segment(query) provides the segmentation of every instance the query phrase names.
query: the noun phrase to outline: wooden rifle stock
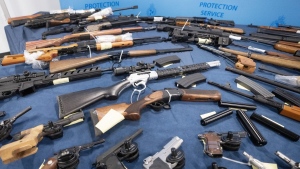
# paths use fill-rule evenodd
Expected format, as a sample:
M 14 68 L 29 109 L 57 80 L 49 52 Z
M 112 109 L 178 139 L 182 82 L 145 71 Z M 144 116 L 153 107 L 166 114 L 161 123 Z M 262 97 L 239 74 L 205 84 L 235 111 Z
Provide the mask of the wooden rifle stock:
M 203 27 L 207 27 L 213 29 L 218 29 L 223 30 L 227 32 L 230 32 L 234 33 L 243 34 L 245 33 L 243 29 L 239 28 L 225 27 L 212 25 L 202 24 L 193 24 L 189 22 L 187 22 L 186 25 L 191 25 L 191 26 L 195 25 Z M 185 25 L 185 21 L 176 21 L 176 26 L 183 26 Z
M 283 105 L 283 108 L 279 113 L 284 116 L 288 117 L 295 120 L 300 121 L 300 107 L 295 106 L 291 106 Z
M 257 26 L 260 28 L 272 30 L 281 31 L 290 32 L 295 33 L 299 30 L 296 29 L 288 28 L 277 27 L 263 26 Z
M 148 105 L 158 102 L 162 103 L 168 103 L 173 100 L 192 101 L 198 102 L 209 101 L 219 101 L 221 98 L 221 94 L 216 90 L 204 90 L 182 89 L 166 89 L 164 90 L 156 91 L 140 100 L 134 103 L 130 104 L 123 103 L 107 106 L 101 108 L 97 108 L 96 110 L 91 112 L 91 116 L 92 120 L 95 125 L 96 129 L 94 130 L 100 130 L 101 133 L 104 133 L 118 123 L 125 119 L 130 120 L 139 120 L 141 111 L 144 108 Z
M 71 22 L 70 18 L 66 18 L 62 20 L 57 20 L 53 19 L 48 22 L 49 26 L 48 24 L 49 27 L 56 26 L 64 24 L 69 24 Z
M 279 41 L 276 43 L 290 46 L 299 47 L 300 49 L 300 43 L 297 43 L 285 41 Z
M 2 60 L 1 64 L 2 66 L 6 66 L 14 64 L 25 63 L 25 59 L 23 54 L 18 54 L 14 55 L 5 55 Z
M 270 63 L 271 64 L 280 66 L 289 68 L 300 69 L 300 61 L 296 61 L 279 58 L 274 56 L 266 55 L 251 53 L 251 54 L 244 52 L 233 50 L 226 48 L 219 47 L 219 49 L 225 52 L 231 53 L 236 55 L 240 55 L 252 58 L 253 59 L 261 61 L 266 63 Z
M 282 44 L 275 44 L 274 47 L 275 49 L 289 53 L 294 54 L 298 51 L 300 51 L 300 47 L 298 48 L 299 47 L 290 46 Z
M 32 15 L 20 16 L 18 17 L 8 18 L 7 23 L 10 24 L 11 24 L 12 21 L 18 20 L 29 19 L 33 19 L 37 17 L 44 15 L 42 14 L 36 14 Z
M 43 40 L 34 41 L 26 42 L 26 50 L 42 48 L 54 46 L 61 46 L 61 44 L 68 42 L 74 41 L 74 39 L 79 39 L 76 41 L 80 41 L 80 37 L 87 36 L 89 36 L 89 39 L 94 39 L 95 36 L 108 35 L 118 35 L 123 33 L 132 32 L 142 31 L 143 29 L 143 27 L 130 27 L 126 28 L 122 28 L 112 29 L 100 31 L 86 32 L 73 34 L 64 36 L 65 37 L 53 39 Z
M 81 67 L 95 63 L 98 61 L 109 59 L 111 56 L 112 55 L 105 54 L 103 55 L 97 56 L 90 58 L 79 58 L 73 59 L 63 60 L 52 62 L 50 62 L 49 67 L 50 74 L 51 73 L 56 73 L 73 69 Z M 143 56 L 154 55 L 156 54 L 156 50 L 134 50 L 128 52 L 128 56 L 132 57 Z M 100 46 L 99 48 L 101 48 Z

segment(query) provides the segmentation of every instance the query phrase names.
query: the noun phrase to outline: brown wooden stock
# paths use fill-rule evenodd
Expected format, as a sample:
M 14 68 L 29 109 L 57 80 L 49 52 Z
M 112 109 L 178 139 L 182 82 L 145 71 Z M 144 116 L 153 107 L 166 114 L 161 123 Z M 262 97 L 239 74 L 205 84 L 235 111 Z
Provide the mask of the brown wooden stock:
M 57 169 L 57 164 L 58 162 L 56 156 L 49 158 L 48 160 L 43 163 L 42 167 L 39 168 L 41 169 Z
M 63 20 L 57 20 L 53 19 L 49 21 L 49 26 L 56 26 L 64 24 L 67 24 L 71 22 L 70 18 L 67 18 Z
M 156 54 L 156 50 L 154 49 L 150 50 L 139 50 L 129 51 L 129 56 L 133 57 L 142 56 L 155 55 Z
M 215 90 L 200 90 L 186 89 L 182 89 L 183 93 L 181 100 L 184 101 L 202 102 L 205 101 L 220 101 L 221 97 L 221 95 L 219 91 Z
M 49 67 L 50 74 L 51 73 L 58 73 L 63 71 L 67 71 L 72 69 L 82 67 L 91 64 L 95 63 L 95 62 L 107 59 L 109 59 L 110 56 L 106 54 L 105 54 L 103 55 L 102 55 L 90 58 L 79 58 L 73 59 L 63 60 L 52 62 L 50 62 Z
M 239 34 L 243 34 L 245 33 L 243 29 L 239 28 L 226 27 L 218 26 L 211 25 L 201 24 L 197 24 L 202 27 L 207 27 L 213 29 L 218 29 L 223 30 L 227 32 L 237 33 Z M 186 23 L 186 25 L 191 25 L 190 21 L 189 23 L 188 21 L 187 23 L 184 21 L 176 21 L 176 26 L 184 26 L 185 24 Z
M 227 52 L 238 55 L 246 56 L 246 57 L 250 56 L 250 58 L 261 61 L 263 62 L 272 64 L 280 66 L 289 68 L 300 69 L 300 61 L 296 61 L 279 58 L 274 56 L 266 55 L 251 53 L 251 54 L 244 52 L 233 50 L 226 48 L 219 47 L 219 49 L 225 52 Z
M 299 47 L 300 49 L 300 43 L 297 43 L 285 41 L 279 41 L 276 43 L 290 46 Z
M 58 50 L 52 50 L 50 51 L 45 53 L 40 56 L 38 56 L 40 57 L 35 60 L 38 60 L 48 62 L 49 62 L 54 58 L 58 56 Z
M 29 19 L 33 19 L 37 17 L 42 16 L 42 14 L 34 14 L 34 15 L 20 16 L 18 17 L 8 18 L 7 22 L 9 23 L 7 24 L 11 24 L 12 21 L 18 20 Z
M 280 44 L 275 44 L 274 47 L 275 49 L 289 53 L 294 54 L 298 51 L 300 50 L 300 48 L 286 45 Z
M 95 109 L 97 113 L 97 116 L 99 121 L 112 109 L 122 114 L 131 104 L 123 103 L 119 103 L 121 104 L 116 104 L 103 107 L 99 108 L 97 108 Z
M 82 35 L 88 35 L 92 34 L 94 36 L 90 36 L 90 39 L 92 39 L 96 36 L 107 35 L 118 35 L 124 33 L 131 32 L 135 32 L 143 30 L 143 27 L 130 27 L 126 28 L 121 28 L 105 30 L 100 31 L 86 32 L 73 34 L 64 36 L 65 37 L 60 38 L 44 40 L 34 41 L 26 42 L 26 50 L 31 49 L 35 49 L 48 47 L 55 46 L 60 46 L 64 43 L 69 42 L 73 39 L 75 39 L 81 36 Z
M 293 60 L 300 61 L 300 57 L 290 56 L 292 55 L 286 55 L 281 53 L 269 51 L 264 52 L 268 55 L 276 56 L 284 59 Z
M 244 56 L 238 55 L 237 56 L 238 61 L 235 65 L 235 69 L 236 68 L 245 72 L 249 73 L 253 73 L 255 71 L 256 67 L 256 63 L 251 59 Z
M 101 43 L 97 43 L 96 45 L 97 51 L 110 49 L 113 48 L 119 48 L 132 46 L 134 45 L 133 41 L 124 41 L 120 42 L 115 42 Z M 111 44 L 111 46 L 109 45 L 105 45 L 107 44 Z
M 14 55 L 7 55 L 3 57 L 1 65 L 4 66 L 10 65 L 14 64 L 25 63 L 25 59 L 23 54 L 18 54 Z
M 37 147 L 38 142 L 40 142 L 42 138 L 43 138 L 42 133 L 44 126 L 40 125 L 35 127 L 21 132 L 21 135 L 24 136 L 22 139 L 5 145 L 0 148 L 0 156 L 4 164 L 7 164 L 17 160 L 28 156 L 33 154 L 37 152 L 38 148 Z
M 260 28 L 272 30 L 280 31 L 291 32 L 296 33 L 298 30 L 297 29 L 285 28 L 276 27 L 264 26 L 259 26 Z
M 283 109 L 280 113 L 280 114 L 295 120 L 300 121 L 300 107 L 294 106 L 289 106 L 285 105 L 284 104 Z

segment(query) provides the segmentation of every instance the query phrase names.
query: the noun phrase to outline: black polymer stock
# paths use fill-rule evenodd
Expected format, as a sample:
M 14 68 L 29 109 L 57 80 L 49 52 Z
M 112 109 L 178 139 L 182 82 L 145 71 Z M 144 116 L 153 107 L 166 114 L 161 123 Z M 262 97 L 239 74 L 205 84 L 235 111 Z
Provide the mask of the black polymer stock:
M 46 75 L 46 72 L 32 72 L 26 71 L 22 74 L 9 76 L 0 78 L 0 100 L 11 97 L 17 94 L 21 96 L 25 96 L 29 94 L 33 93 L 39 88 L 48 86 L 52 85 L 56 85 L 70 82 L 87 78 L 98 77 L 96 76 L 101 76 L 103 72 L 113 71 L 114 75 L 119 75 L 132 73 L 142 71 L 148 71 L 155 66 L 153 65 L 155 64 L 139 63 L 138 62 L 137 66 L 121 67 L 117 67 L 113 69 L 110 68 L 106 69 L 101 69 L 100 67 L 96 67 L 81 69 Z

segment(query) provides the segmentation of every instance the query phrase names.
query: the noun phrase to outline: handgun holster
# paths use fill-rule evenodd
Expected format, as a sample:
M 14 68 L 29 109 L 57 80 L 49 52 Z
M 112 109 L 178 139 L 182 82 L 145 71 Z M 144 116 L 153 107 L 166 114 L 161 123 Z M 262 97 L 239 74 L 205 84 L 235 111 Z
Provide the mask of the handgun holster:
M 238 61 L 235 65 L 236 68 L 243 71 L 248 73 L 252 73 L 254 72 L 256 68 L 256 64 L 252 59 L 239 55 L 237 57 Z

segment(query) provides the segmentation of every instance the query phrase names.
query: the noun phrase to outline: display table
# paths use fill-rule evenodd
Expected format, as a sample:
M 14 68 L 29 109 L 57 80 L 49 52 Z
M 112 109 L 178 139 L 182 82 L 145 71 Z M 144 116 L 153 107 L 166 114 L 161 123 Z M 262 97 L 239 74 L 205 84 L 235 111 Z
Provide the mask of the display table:
M 123 162 L 128 169 L 140 169 L 145 158 L 159 151 L 176 135 L 184 140 L 181 148 L 185 154 L 186 163 L 185 168 L 190 169 L 195 168 L 199 169 L 210 168 L 212 162 L 217 162 L 219 166 L 230 168 L 249 169 L 249 166 L 239 164 L 220 158 L 212 158 L 203 153 L 203 143 L 197 139 L 197 135 L 209 131 L 223 132 L 244 130 L 238 121 L 235 113 L 223 119 L 206 126 L 200 126 L 200 115 L 213 111 L 218 112 L 226 108 L 220 108 L 216 102 L 191 102 L 175 101 L 170 103 L 171 109 L 157 112 L 149 108 L 142 109 L 141 120 L 135 121 L 125 120 L 114 127 L 100 137 L 107 141 L 96 148 L 80 152 L 80 162 L 78 168 L 91 168 L 97 157 L 139 128 L 143 128 L 143 133 L 133 141 L 138 143 L 140 157 L 132 163 Z M 58 111 L 57 96 L 76 91 L 97 87 L 107 87 L 124 79 L 127 75 L 114 77 L 111 73 L 106 73 L 99 77 L 92 78 L 55 86 L 51 86 L 39 89 L 34 93 L 24 97 L 16 96 L 0 101 L 0 110 L 7 111 L 7 116 L 1 119 L 7 119 L 29 106 L 32 106 L 32 110 L 17 120 L 11 134 L 42 124 L 46 124 L 49 120 L 58 120 Z M 55 140 L 44 138 L 38 145 L 39 151 L 35 154 L 7 165 L 0 162 L 0 169 L 16 168 L 20 169 L 37 168 L 47 159 L 59 150 L 95 141 L 100 138 L 95 138 L 90 113 L 91 109 L 97 108 L 123 102 L 130 103 L 130 96 L 134 87 L 130 87 L 121 93 L 120 97 L 116 100 L 102 100 L 83 109 L 85 116 L 85 122 L 65 128 L 63 137 Z M 296 161 L 300 161 L 300 142 L 293 142 L 259 124 L 254 122 L 268 142 L 264 147 L 255 147 L 249 138 L 243 138 L 240 150 L 235 152 L 227 151 L 222 152 L 225 157 L 244 162 L 248 161 L 242 153 L 246 152 L 262 162 L 277 163 L 279 168 L 291 168 L 274 154 L 278 150 Z M 212 68 L 202 73 L 208 80 L 223 84 L 231 84 L 232 88 L 237 89 L 235 80 L 239 75 L 224 70 L 226 66 L 233 66 L 221 57 L 200 49 L 195 45 L 191 45 L 194 50 L 190 52 L 174 53 L 181 58 L 181 62 L 170 66 L 167 68 L 183 65 L 220 60 L 222 65 L 218 68 Z M 300 123 L 278 114 L 276 109 L 251 100 L 217 88 L 206 83 L 201 83 L 194 89 L 211 90 L 218 90 L 222 93 L 222 101 L 240 102 L 256 104 L 257 108 L 255 112 L 262 114 L 280 123 L 289 129 L 299 134 Z M 45 29 L 31 30 L 22 26 L 14 28 L 6 25 L 5 29 L 8 41 L 12 54 L 23 53 L 25 41 L 38 40 Z M 175 83 L 180 77 L 147 82 L 147 90 L 139 97 L 143 97 L 155 90 L 175 87 Z M 22 73 L 24 71 L 38 71 L 32 69 L 29 65 L 20 64 L 10 66 L 0 67 L 0 77 Z M 143 45 L 124 49 L 125 50 L 176 48 L 180 45 L 169 42 Z M 173 53 L 161 55 L 128 59 L 122 60 L 122 66 L 128 66 L 135 65 L 139 60 L 150 64 L 154 60 L 164 56 L 174 55 Z M 167 37 L 167 33 L 153 31 L 133 33 L 134 38 L 157 36 Z M 246 46 L 252 46 L 273 51 L 272 46 L 249 42 L 237 42 Z M 274 74 L 262 72 L 257 69 L 255 74 L 274 80 Z M 110 60 L 92 65 L 107 68 L 113 64 Z M 276 87 L 256 81 L 271 92 Z M 256 31 L 256 29 L 238 25 L 248 33 Z M 281 68 L 277 69 L 297 74 L 297 71 Z M 89 57 L 88 52 L 74 55 L 75 57 L 82 56 Z M 92 52 L 92 56 L 106 53 L 106 50 L 101 52 Z M 66 34 L 48 36 L 48 38 L 60 37 Z M 244 50 L 234 46 L 228 46 L 233 49 Z M 247 111 L 247 116 L 251 115 L 254 111 Z M 262 62 L 256 61 L 258 67 Z M 247 91 L 238 89 L 243 92 L 251 94 Z M 2 145 L 10 142 L 5 140 Z M 121 48 L 114 51 L 121 51 Z

